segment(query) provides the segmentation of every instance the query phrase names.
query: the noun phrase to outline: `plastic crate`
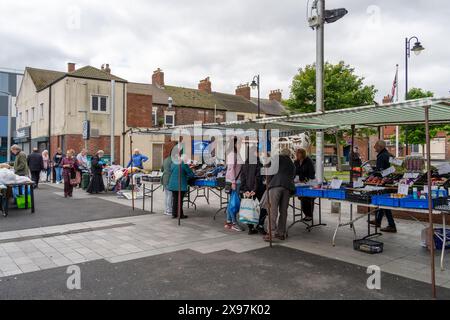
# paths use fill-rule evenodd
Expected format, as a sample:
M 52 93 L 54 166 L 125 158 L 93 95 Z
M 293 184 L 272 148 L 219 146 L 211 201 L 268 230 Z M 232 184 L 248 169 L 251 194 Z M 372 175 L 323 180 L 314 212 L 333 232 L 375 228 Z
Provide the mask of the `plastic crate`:
M 354 240 L 353 243 L 354 250 L 360 251 L 366 253 L 373 254 L 382 253 L 383 251 L 384 244 L 381 242 L 376 241 L 367 239 L 360 239 L 358 240 Z
M 345 200 L 346 198 L 346 190 L 344 189 L 324 189 L 323 192 L 323 197 L 325 198 L 341 200 Z
M 417 209 L 428 209 L 428 199 L 415 199 L 411 196 L 409 196 L 402 199 L 400 199 L 400 207 L 404 208 Z M 433 209 L 439 202 L 439 199 L 432 199 L 432 205 Z
M 434 236 L 435 248 L 438 250 L 442 250 L 443 242 L 443 229 L 441 228 L 435 228 L 434 231 Z M 450 249 L 450 229 L 446 229 L 446 236 L 445 249 Z
M 402 199 L 396 198 L 391 198 L 390 195 L 386 194 L 384 195 L 376 195 L 372 196 L 372 204 L 375 205 L 381 206 L 396 207 L 400 207 L 400 200 Z
M 20 209 L 25 209 L 25 197 L 24 195 L 20 195 L 16 197 L 17 208 L 18 207 Z M 32 206 L 31 203 L 31 197 L 29 194 L 27 198 L 28 202 L 28 208 L 32 209 L 31 208 Z

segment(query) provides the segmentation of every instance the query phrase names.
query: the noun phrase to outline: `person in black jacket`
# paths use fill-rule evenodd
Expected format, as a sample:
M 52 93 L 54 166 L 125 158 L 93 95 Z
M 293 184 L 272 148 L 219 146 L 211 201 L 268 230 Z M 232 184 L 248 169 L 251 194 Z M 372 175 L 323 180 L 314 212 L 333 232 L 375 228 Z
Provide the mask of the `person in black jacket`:
M 87 189 L 87 192 L 91 194 L 95 193 L 97 194 L 101 192 L 105 191 L 105 188 L 102 175 L 103 170 L 103 166 L 104 164 L 101 159 L 104 155 L 104 153 L 102 150 L 98 150 L 96 154 L 91 160 L 91 173 L 92 175 L 91 180 Z
M 41 154 L 38 149 L 39 148 L 33 148 L 33 152 L 28 156 L 27 161 L 28 165 L 31 175 L 32 180 L 35 184 L 34 188 L 38 188 L 38 186 L 40 178 L 40 174 L 44 167 L 43 158 Z
M 241 185 L 240 192 L 248 198 L 258 199 L 260 202 L 265 191 L 264 179 L 261 173 L 262 165 L 260 161 L 258 156 L 258 152 L 256 147 L 250 147 L 248 154 L 253 156 L 249 156 L 242 168 L 241 177 Z M 260 212 L 260 216 L 258 225 L 256 227 L 252 224 L 248 225 L 249 230 L 248 231 L 249 235 L 258 233 L 265 234 L 264 228 L 264 224 L 267 213 L 266 209 L 262 208 Z
M 291 153 L 289 149 L 282 149 L 279 155 L 275 155 L 278 159 L 278 171 L 273 175 L 269 177 L 269 193 L 271 220 L 271 231 L 272 239 L 275 237 L 281 240 L 285 240 L 286 236 L 286 231 L 287 213 L 289 205 L 290 196 L 295 192 L 295 186 L 294 182 L 295 174 L 295 167 L 290 155 Z M 270 241 L 270 236 L 269 234 L 264 237 L 264 241 Z M 272 160 L 271 167 L 275 165 Z
M 299 182 L 305 183 L 307 181 L 315 179 L 315 167 L 313 161 L 307 155 L 306 150 L 299 148 L 296 152 L 296 159 L 294 163 L 296 170 L 296 177 L 298 177 Z M 306 221 L 310 221 L 313 219 L 314 205 L 315 198 L 301 197 L 300 198 L 302 210 L 305 216 L 303 220 Z
M 379 154 L 377 156 L 376 167 L 376 171 L 382 171 L 389 168 L 391 165 L 389 160 L 392 157 L 386 148 L 386 144 L 383 140 L 378 140 L 374 147 L 375 151 Z M 376 225 L 377 227 L 381 227 L 381 223 L 384 216 L 385 215 L 388 221 L 388 226 L 379 231 L 385 232 L 396 233 L 397 231 L 395 222 L 391 210 L 383 209 L 378 209 L 376 216 L 376 220 L 369 222 L 373 225 Z

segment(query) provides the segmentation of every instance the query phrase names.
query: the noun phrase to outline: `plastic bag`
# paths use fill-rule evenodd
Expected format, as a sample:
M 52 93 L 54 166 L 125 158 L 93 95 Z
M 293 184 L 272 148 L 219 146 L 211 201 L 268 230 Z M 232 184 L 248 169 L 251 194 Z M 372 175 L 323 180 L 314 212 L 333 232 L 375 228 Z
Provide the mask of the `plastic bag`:
M 45 171 L 41 171 L 40 174 L 40 182 L 46 182 L 47 178 L 47 172 Z
M 228 212 L 230 212 L 232 214 L 236 214 L 239 212 L 240 208 L 240 198 L 238 193 L 236 190 L 232 190 L 231 193 L 229 202 L 228 207 Z
M 244 224 L 252 224 L 257 225 L 259 222 L 259 203 L 257 200 L 249 199 L 242 199 L 241 202 L 239 214 L 239 221 Z

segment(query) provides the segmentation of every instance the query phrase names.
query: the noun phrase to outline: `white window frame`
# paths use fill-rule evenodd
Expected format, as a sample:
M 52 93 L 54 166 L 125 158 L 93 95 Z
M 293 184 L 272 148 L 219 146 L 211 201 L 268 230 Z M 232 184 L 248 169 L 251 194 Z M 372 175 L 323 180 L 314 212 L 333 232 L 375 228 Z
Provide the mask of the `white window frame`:
M 152 124 L 152 126 L 157 127 L 159 125 L 158 122 L 158 112 L 157 114 L 158 109 L 157 107 L 153 107 L 152 110 L 152 120 L 154 115 L 154 120 Z
M 90 98 L 90 109 L 91 113 L 108 114 L 109 114 L 109 97 L 110 96 L 93 94 Z M 100 110 L 101 106 L 101 98 L 106 98 L 106 111 L 102 111 Z M 93 107 L 93 99 L 95 96 L 98 100 L 98 110 L 94 110 Z
M 44 119 L 44 103 L 41 103 L 39 109 L 39 117 L 40 119 Z
M 164 125 L 167 126 L 175 126 L 176 124 L 175 112 L 173 111 L 166 111 L 164 114 Z M 173 123 L 169 124 L 167 122 L 167 116 L 172 116 L 173 118 Z

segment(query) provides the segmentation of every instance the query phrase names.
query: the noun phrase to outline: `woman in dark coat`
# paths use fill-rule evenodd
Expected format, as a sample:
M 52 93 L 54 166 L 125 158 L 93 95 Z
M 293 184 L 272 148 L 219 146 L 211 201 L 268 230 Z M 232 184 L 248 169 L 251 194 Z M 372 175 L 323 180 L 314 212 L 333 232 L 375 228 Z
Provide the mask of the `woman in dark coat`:
M 91 160 L 91 173 L 92 175 L 91 180 L 87 189 L 87 192 L 93 194 L 93 193 L 97 193 L 105 191 L 105 188 L 102 175 L 103 169 L 103 164 L 104 164 L 101 159 L 104 155 L 104 152 L 100 149 L 96 154 Z
M 296 170 L 296 175 L 300 182 L 306 182 L 315 179 L 315 169 L 313 161 L 308 157 L 304 149 L 298 149 L 296 152 L 296 161 L 294 162 Z M 301 202 L 302 210 L 305 215 L 304 221 L 311 221 L 313 217 L 314 207 L 314 198 L 300 197 Z
M 263 177 L 261 174 L 262 165 L 259 159 L 257 149 L 256 147 L 250 147 L 248 152 L 249 156 L 242 168 L 241 177 L 241 187 L 240 192 L 245 196 L 249 198 L 257 199 L 261 201 L 265 188 Z M 266 209 L 261 208 L 259 222 L 257 226 L 251 225 L 253 224 L 248 225 L 249 230 L 248 232 L 250 235 L 260 233 L 265 235 L 264 224 L 267 213 Z
M 64 184 L 64 195 L 67 199 L 67 197 L 72 197 L 73 195 L 73 191 L 74 185 L 73 185 L 71 180 L 76 178 L 78 168 L 78 164 L 76 158 L 74 157 L 75 153 L 76 152 L 72 149 L 68 149 L 70 150 L 67 150 L 66 157 L 61 159 L 61 165 L 63 169 L 63 173 L 62 173 Z

